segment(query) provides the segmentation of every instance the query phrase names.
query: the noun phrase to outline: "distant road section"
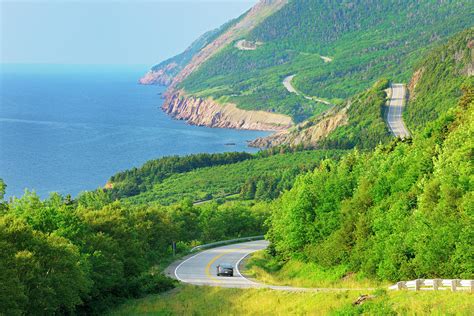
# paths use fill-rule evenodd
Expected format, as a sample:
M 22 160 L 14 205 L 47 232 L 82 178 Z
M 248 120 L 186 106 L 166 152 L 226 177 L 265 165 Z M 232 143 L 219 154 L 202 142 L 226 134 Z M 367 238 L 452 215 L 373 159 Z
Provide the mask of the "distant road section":
M 310 100 L 311 100 L 325 104 L 330 106 L 333 105 L 329 102 L 325 100 L 315 97 L 307 96 L 302 94 L 296 90 L 292 84 L 292 81 L 295 76 L 296 75 L 291 75 L 284 78 L 283 83 L 284 86 L 288 92 L 293 93 L 298 95 L 302 95 L 305 99 Z
M 389 127 L 391 131 L 394 136 L 402 138 L 406 138 L 411 136 L 409 132 L 404 123 L 402 114 L 404 107 L 404 103 L 406 96 L 406 89 L 405 85 L 401 84 L 391 84 L 390 89 L 390 98 L 388 103 L 388 107 L 387 122 Z
M 293 87 L 291 82 L 295 75 L 291 75 L 284 78 L 283 83 L 284 87 L 286 88 L 288 92 L 292 93 L 299 94 L 295 88 Z

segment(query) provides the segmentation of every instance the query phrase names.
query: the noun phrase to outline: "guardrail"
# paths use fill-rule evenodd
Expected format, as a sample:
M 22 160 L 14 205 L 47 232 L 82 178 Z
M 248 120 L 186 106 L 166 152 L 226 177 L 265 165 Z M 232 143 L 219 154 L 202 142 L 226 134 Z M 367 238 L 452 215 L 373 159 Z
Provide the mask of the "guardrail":
M 212 243 L 200 245 L 195 247 L 190 250 L 190 252 L 193 252 L 205 249 L 212 248 L 218 246 L 235 243 L 240 242 L 249 241 L 262 240 L 264 239 L 264 235 L 260 235 L 262 236 L 258 236 L 246 237 L 222 241 Z
M 410 281 L 403 281 L 399 282 L 394 285 L 389 287 L 390 290 L 413 290 L 418 291 L 427 290 L 431 290 L 435 291 L 440 290 L 463 291 L 468 291 L 474 294 L 474 280 L 447 279 L 417 279 Z

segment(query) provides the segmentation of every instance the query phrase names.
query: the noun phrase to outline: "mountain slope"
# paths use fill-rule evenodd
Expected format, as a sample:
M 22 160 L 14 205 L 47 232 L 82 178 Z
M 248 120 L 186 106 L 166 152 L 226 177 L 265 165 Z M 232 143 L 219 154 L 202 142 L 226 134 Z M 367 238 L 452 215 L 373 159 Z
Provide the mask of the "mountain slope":
M 424 50 L 442 41 L 448 36 L 472 25 L 474 5 L 471 1 L 441 2 L 404 0 L 395 2 L 366 0 L 355 2 L 337 2 L 326 0 L 292 1 L 262 21 L 241 39 L 260 44 L 253 50 L 241 50 L 235 47 L 235 43 L 229 43 L 213 56 L 190 72 L 185 79 L 179 78 L 175 88 L 183 94 L 204 99 L 208 98 L 222 105 L 231 103 L 244 110 L 260 110 L 285 114 L 291 116 L 295 122 L 300 122 L 320 111 L 322 104 L 306 99 L 303 95 L 326 98 L 336 103 L 368 88 L 383 76 L 403 82 L 411 76 L 412 68 Z M 302 92 L 300 96 L 287 92 L 282 82 L 288 75 L 296 75 L 293 81 L 296 89 Z

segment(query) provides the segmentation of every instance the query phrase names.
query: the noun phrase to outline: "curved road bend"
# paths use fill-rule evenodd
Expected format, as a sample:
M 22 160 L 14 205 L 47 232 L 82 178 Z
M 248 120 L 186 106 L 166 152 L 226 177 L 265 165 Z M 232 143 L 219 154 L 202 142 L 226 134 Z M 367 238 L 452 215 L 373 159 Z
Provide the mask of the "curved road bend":
M 174 271 L 170 271 L 171 276 L 183 282 L 198 285 L 204 285 L 239 288 L 260 287 L 265 286 L 247 279 L 241 275 L 238 269 L 238 265 L 245 257 L 254 252 L 264 249 L 268 246 L 268 242 L 263 240 L 255 241 L 223 246 L 203 251 L 196 254 L 186 259 L 174 267 Z M 216 277 L 216 266 L 221 263 L 228 263 L 234 265 L 234 277 Z
M 404 138 L 410 137 L 410 134 L 404 123 L 402 114 L 404 106 L 404 101 L 406 97 L 406 87 L 402 84 L 391 84 L 390 88 L 391 90 L 391 96 L 388 103 L 388 107 L 387 122 L 390 129 L 393 135 L 397 137 Z
M 232 288 L 267 288 L 275 290 L 302 292 L 325 291 L 369 290 L 371 289 L 323 288 L 301 288 L 286 286 L 276 286 L 259 283 L 248 279 L 240 273 L 239 268 L 240 262 L 251 253 L 264 249 L 269 245 L 268 241 L 262 240 L 223 246 L 203 251 L 176 263 L 167 268 L 165 272 L 170 276 L 182 282 L 197 285 L 214 286 Z M 234 277 L 217 277 L 216 272 L 216 266 L 221 263 L 228 263 L 234 265 Z
M 331 103 L 327 101 L 316 97 L 312 97 L 302 94 L 296 90 L 292 84 L 292 82 L 293 78 L 297 75 L 292 75 L 285 77 L 282 83 L 288 92 L 303 96 L 304 98 L 308 100 L 312 100 L 318 102 L 323 103 L 327 105 L 332 105 Z

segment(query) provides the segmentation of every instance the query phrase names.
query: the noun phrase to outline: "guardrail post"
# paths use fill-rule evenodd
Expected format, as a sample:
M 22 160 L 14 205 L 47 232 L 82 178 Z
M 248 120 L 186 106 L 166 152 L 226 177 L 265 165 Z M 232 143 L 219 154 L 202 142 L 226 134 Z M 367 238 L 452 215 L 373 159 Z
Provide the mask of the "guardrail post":
M 397 290 L 402 290 L 407 288 L 406 286 L 406 282 L 404 281 L 399 281 L 401 282 L 397 282 Z
M 424 281 L 423 279 L 416 279 L 415 282 L 415 291 L 417 291 L 421 290 L 421 286 L 423 285 Z
M 438 290 L 441 285 L 442 287 L 442 280 L 440 279 L 433 279 L 433 290 L 436 291 Z
M 460 280 L 458 279 L 453 279 L 451 282 L 451 291 L 455 292 L 457 290 L 457 286 L 460 284 Z
M 474 280 L 470 280 L 469 283 L 470 281 L 470 292 L 473 293 L 474 293 Z

